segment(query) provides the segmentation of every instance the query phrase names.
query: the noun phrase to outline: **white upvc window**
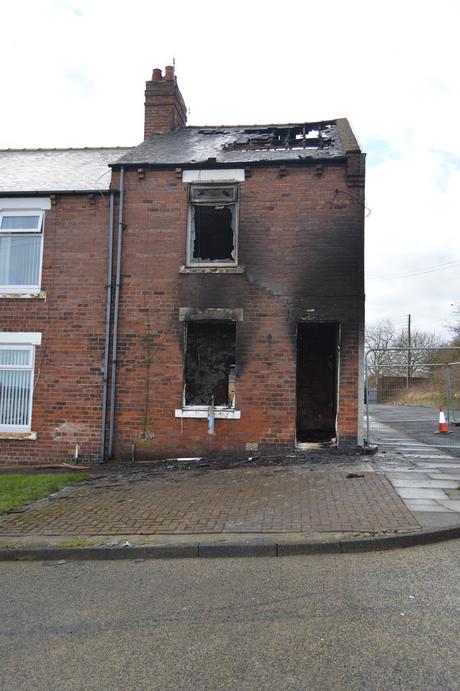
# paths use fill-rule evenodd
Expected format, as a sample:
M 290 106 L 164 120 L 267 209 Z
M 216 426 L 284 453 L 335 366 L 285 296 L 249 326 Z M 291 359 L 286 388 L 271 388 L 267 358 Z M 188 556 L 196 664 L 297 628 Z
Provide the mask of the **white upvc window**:
M 0 199 L 0 293 L 32 293 L 40 291 L 41 285 L 43 246 L 44 210 L 50 206 L 48 199 L 12 199 Z
M 31 345 L 0 345 L 0 432 L 25 432 L 30 431 L 31 427 L 33 380 L 35 347 Z

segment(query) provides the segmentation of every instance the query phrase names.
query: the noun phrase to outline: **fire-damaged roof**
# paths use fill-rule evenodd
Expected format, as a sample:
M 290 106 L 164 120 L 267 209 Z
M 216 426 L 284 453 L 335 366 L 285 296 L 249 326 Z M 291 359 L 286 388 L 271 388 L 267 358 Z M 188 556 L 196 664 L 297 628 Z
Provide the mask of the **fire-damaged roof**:
M 110 186 L 111 173 L 109 165 L 128 152 L 129 147 L 114 147 L 110 148 L 58 149 L 15 150 L 15 149 L 0 150 L 0 194 L 59 192 L 87 192 L 108 190 Z
M 347 119 L 335 119 L 322 122 L 267 125 L 204 127 L 192 126 L 182 127 L 165 134 L 154 134 L 120 158 L 115 164 L 164 166 L 175 165 L 263 163 L 297 161 L 327 161 L 346 157 L 348 152 L 360 150 Z

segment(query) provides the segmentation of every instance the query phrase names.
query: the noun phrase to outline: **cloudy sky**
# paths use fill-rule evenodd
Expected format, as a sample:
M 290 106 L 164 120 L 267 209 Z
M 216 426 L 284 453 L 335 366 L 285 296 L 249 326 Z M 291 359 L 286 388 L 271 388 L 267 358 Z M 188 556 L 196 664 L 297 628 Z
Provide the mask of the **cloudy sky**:
M 458 48 L 460 4 L 454 0 L 381 2 L 353 0 L 306 1 L 235 0 L 226 4 L 205 1 L 83 0 L 17 0 L 0 4 L 1 35 L 0 58 L 3 91 L 0 115 L 0 148 L 19 148 L 135 145 L 143 138 L 143 86 L 153 67 L 163 67 L 175 58 L 179 83 L 189 110 L 189 124 L 242 124 L 303 121 L 348 116 L 367 158 L 367 202 L 370 212 L 366 221 L 367 317 L 370 322 L 387 317 L 402 327 L 411 313 L 414 327 L 448 336 L 446 324 L 454 319 L 453 306 L 460 304 L 460 86 Z

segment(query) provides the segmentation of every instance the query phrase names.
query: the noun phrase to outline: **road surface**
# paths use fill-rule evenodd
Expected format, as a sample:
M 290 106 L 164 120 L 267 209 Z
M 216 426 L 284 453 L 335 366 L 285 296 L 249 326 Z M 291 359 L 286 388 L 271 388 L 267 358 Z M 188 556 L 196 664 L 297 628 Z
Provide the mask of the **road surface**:
M 251 559 L 43 563 L 0 563 L 0 651 L 1 687 L 4 691 L 47 690 L 237 689 L 392 690 L 458 690 L 460 675 L 458 640 L 460 624 L 460 540 L 430 546 L 380 553 Z
M 460 426 L 449 426 L 449 434 L 438 434 L 439 409 L 419 406 L 397 406 L 389 404 L 369 404 L 369 441 L 382 447 L 401 449 L 424 450 L 435 449 L 455 457 L 460 457 Z M 456 412 L 456 420 L 460 422 L 460 412 Z

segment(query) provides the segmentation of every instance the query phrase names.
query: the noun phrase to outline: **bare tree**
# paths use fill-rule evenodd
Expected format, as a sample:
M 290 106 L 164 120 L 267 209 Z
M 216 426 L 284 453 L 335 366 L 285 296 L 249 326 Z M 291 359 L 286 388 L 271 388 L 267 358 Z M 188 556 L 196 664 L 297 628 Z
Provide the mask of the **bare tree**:
M 412 330 L 410 340 L 410 356 L 409 360 L 405 353 L 398 354 L 398 361 L 402 366 L 409 361 L 408 375 L 409 377 L 420 371 L 424 371 L 423 365 L 432 364 L 439 362 L 443 351 L 431 350 L 439 348 L 443 345 L 442 339 L 434 333 L 417 330 Z M 395 347 L 400 348 L 409 348 L 409 343 L 408 331 L 402 330 L 395 339 Z
M 383 376 L 400 376 L 404 371 L 409 378 L 417 372 L 423 371 L 423 365 L 442 361 L 442 351 L 430 350 L 426 349 L 436 349 L 443 345 L 442 339 L 434 333 L 418 330 L 412 330 L 410 340 L 410 352 L 408 356 L 409 339 L 408 330 L 397 331 L 391 319 L 385 319 L 369 325 L 366 330 L 365 342 L 367 351 L 371 351 L 368 355 L 368 372 L 375 386 Z M 400 353 L 390 349 L 401 349 Z
M 373 384 L 377 386 L 381 377 L 390 374 L 390 370 L 395 358 L 395 353 L 387 349 L 396 347 L 395 344 L 397 336 L 394 324 L 388 318 L 383 320 L 369 324 L 366 329 L 365 336 L 365 341 L 366 351 L 370 351 L 367 356 L 368 370 L 369 377 L 373 379 Z
M 460 346 L 460 302 L 454 311 L 456 317 L 456 321 L 449 325 L 449 328 L 453 335 L 452 341 L 451 341 L 450 345 L 456 346 Z

